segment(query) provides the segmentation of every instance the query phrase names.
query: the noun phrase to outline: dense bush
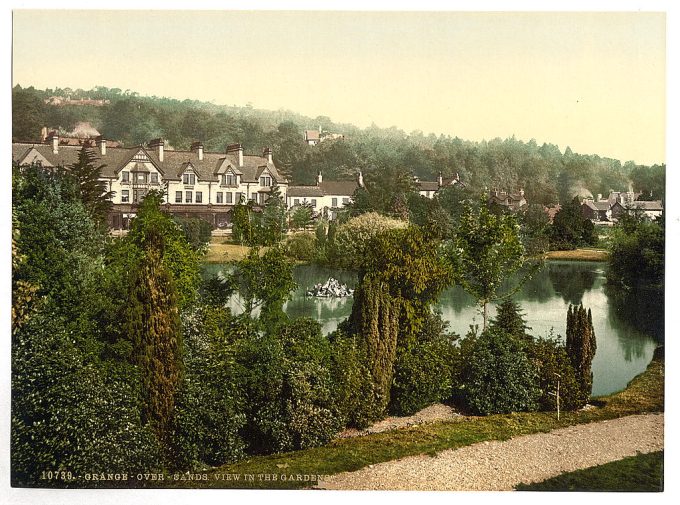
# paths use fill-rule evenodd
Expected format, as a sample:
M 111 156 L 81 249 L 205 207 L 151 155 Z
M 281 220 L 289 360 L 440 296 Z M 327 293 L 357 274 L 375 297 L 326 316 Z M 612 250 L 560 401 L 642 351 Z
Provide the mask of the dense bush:
M 205 465 L 215 466 L 237 460 L 243 456 L 245 445 L 239 432 L 245 424 L 242 402 L 242 393 L 236 369 L 233 342 L 242 336 L 237 333 L 254 332 L 254 328 L 245 321 L 232 317 L 226 309 L 203 306 L 184 316 L 184 356 L 185 371 L 176 402 L 175 439 L 178 467 L 197 469 Z
M 149 427 L 140 425 L 141 412 L 137 400 L 139 393 L 134 380 L 134 371 L 128 367 L 105 367 L 100 363 L 93 361 L 78 348 L 56 313 L 35 313 L 14 337 L 12 353 L 13 368 L 12 381 L 12 481 L 14 485 L 29 486 L 42 486 L 57 482 L 60 487 L 69 483 L 66 481 L 39 481 L 41 471 L 70 471 L 74 476 L 97 472 L 155 471 L 161 469 L 159 450 L 155 435 Z
M 544 339 L 538 339 L 531 343 L 528 349 L 528 353 L 537 370 L 538 376 L 538 386 L 541 392 L 538 401 L 539 410 L 550 411 L 555 411 L 557 407 L 556 402 L 557 383 L 559 379 L 560 393 L 560 410 L 574 410 L 583 406 L 580 386 L 576 378 L 575 372 L 563 343 L 556 339 L 548 338 Z
M 308 262 L 314 260 L 317 254 L 317 250 L 316 239 L 314 235 L 310 233 L 300 232 L 301 233 L 296 233 L 288 237 L 285 244 L 286 255 L 296 260 Z
M 252 335 L 240 341 L 237 346 L 236 359 L 238 363 L 247 415 L 247 423 L 243 433 L 252 452 L 280 452 L 320 445 L 330 440 L 341 427 L 332 396 L 333 384 L 330 373 L 330 351 L 328 341 L 321 334 L 319 323 L 310 319 L 302 318 L 281 327 L 279 334 Z
M 485 415 L 496 413 L 505 413 L 536 410 L 540 392 L 537 385 L 537 377 L 535 368 L 526 355 L 522 342 L 499 329 L 491 327 L 475 339 L 469 362 L 464 373 L 465 403 L 473 413 Z
M 394 367 L 394 376 L 392 385 L 390 410 L 397 415 L 411 415 L 429 405 L 443 401 L 449 398 L 452 392 L 452 362 L 456 349 L 454 343 L 455 336 L 446 334 L 440 316 L 434 314 L 425 326 L 426 330 L 409 348 L 399 348 Z

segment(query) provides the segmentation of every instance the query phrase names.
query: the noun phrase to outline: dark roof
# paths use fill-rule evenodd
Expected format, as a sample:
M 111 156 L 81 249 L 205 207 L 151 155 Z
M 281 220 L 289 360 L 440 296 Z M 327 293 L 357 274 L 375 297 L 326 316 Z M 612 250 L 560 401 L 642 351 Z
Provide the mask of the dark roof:
M 218 173 L 223 173 L 230 165 L 236 174 L 241 175 L 242 183 L 257 182 L 259 176 L 266 168 L 278 184 L 287 184 L 287 180 L 278 172 L 274 164 L 268 163 L 266 158 L 260 156 L 248 155 L 243 156 L 243 167 L 238 167 L 238 155 L 234 154 L 214 153 L 205 153 L 203 160 L 199 161 L 196 151 L 188 151 L 164 150 L 164 159 L 161 163 L 154 149 L 137 146 L 128 148 L 113 147 L 107 148 L 106 155 L 102 156 L 98 147 L 87 148 L 98 158 L 96 162 L 105 165 L 101 173 L 102 177 L 115 178 L 122 169 L 141 149 L 161 173 L 165 179 L 179 180 L 190 162 L 199 180 L 212 181 L 218 181 Z M 14 160 L 24 163 L 31 163 L 36 157 L 36 153 L 43 157 L 52 166 L 69 166 L 76 162 L 81 146 L 59 146 L 58 154 L 53 154 L 51 144 L 12 144 L 12 156 Z M 35 153 L 31 154 L 30 149 L 35 149 Z M 30 154 L 29 159 L 24 159 Z
M 609 210 L 611 206 L 609 201 L 597 201 L 587 200 L 583 202 L 583 205 L 585 205 L 593 210 L 601 211 L 605 211 Z
M 437 191 L 439 188 L 439 183 L 436 181 L 420 181 L 417 184 L 420 192 L 421 191 Z
M 636 201 L 631 203 L 628 205 L 634 209 L 652 211 L 659 211 L 663 210 L 663 206 L 662 201 Z
M 358 187 L 358 182 L 354 181 L 322 181 L 319 185 L 324 195 L 335 196 L 352 196 Z
M 317 186 L 289 186 L 286 193 L 288 197 L 299 197 L 303 198 L 310 197 L 320 197 L 325 196 L 321 189 Z

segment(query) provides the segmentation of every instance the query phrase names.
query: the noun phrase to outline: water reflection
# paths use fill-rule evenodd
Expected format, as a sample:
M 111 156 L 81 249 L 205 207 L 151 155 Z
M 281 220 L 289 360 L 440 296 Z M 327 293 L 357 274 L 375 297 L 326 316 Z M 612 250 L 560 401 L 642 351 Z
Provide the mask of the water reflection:
M 605 264 L 586 262 L 555 262 L 551 261 L 533 275 L 512 298 L 519 303 L 534 336 L 565 335 L 567 305 L 582 303 L 591 309 L 598 347 L 593 363 L 594 383 L 593 393 L 598 396 L 622 389 L 636 375 L 644 370 L 651 359 L 657 340 L 663 340 L 663 304 L 658 297 L 632 297 L 605 285 Z M 355 289 L 357 281 L 356 273 L 308 265 L 295 267 L 294 274 L 298 287 L 284 307 L 287 314 L 293 318 L 304 316 L 315 318 L 321 323 L 324 333 L 332 332 L 351 312 L 353 298 L 330 299 L 306 297 L 305 292 L 314 285 L 333 277 Z M 475 300 L 457 285 L 443 292 L 436 307 L 449 324 L 450 330 L 460 335 L 466 334 L 472 324 L 482 325 L 481 311 Z M 214 273 L 220 269 L 220 265 L 207 265 L 205 274 Z M 490 316 L 495 318 L 495 306 L 490 306 Z

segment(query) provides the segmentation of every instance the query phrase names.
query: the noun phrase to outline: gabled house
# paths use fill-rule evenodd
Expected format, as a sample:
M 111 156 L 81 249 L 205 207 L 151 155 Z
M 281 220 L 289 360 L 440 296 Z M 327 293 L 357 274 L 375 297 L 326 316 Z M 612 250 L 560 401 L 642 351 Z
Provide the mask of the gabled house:
M 609 221 L 611 217 L 610 209 L 611 207 L 607 200 L 594 201 L 590 199 L 587 199 L 582 202 L 581 210 L 583 218 L 596 222 Z
M 445 187 L 459 185 L 462 187 L 466 186 L 460 181 L 460 176 L 456 173 L 454 177 L 443 178 L 440 171 L 437 181 L 420 181 L 419 178 L 414 176 L 414 181 L 416 184 L 419 194 L 427 198 L 433 198 L 438 191 Z
M 107 140 L 100 136 L 88 148 L 95 155 L 95 165 L 103 165 L 100 176 L 107 184 L 107 190 L 113 192 L 110 225 L 115 229 L 126 228 L 130 219 L 136 215 L 136 207 L 150 190 L 155 189 L 164 191 L 167 210 L 176 215 L 201 217 L 215 226 L 224 226 L 231 221 L 231 208 L 240 201 L 251 201 L 257 205 L 264 205 L 273 187 L 277 185 L 285 201 L 288 182 L 278 171 L 273 161 L 271 148 L 265 148 L 261 156 L 245 154 L 241 144 L 230 144 L 224 153 L 205 152 L 201 142 L 194 142 L 189 151 L 169 150 L 162 139 L 154 139 L 146 145 L 127 148 L 107 146 Z M 53 132 L 46 137 L 46 143 L 25 144 L 15 143 L 12 148 L 13 160 L 20 164 L 40 163 L 45 167 L 69 166 L 76 163 L 81 146 L 61 145 L 57 133 Z
M 514 212 L 518 211 L 527 205 L 527 202 L 524 196 L 524 190 L 520 189 L 518 193 L 512 193 L 508 191 L 502 191 L 495 189 L 490 192 L 488 200 L 488 204 L 496 204 L 505 207 L 511 211 Z

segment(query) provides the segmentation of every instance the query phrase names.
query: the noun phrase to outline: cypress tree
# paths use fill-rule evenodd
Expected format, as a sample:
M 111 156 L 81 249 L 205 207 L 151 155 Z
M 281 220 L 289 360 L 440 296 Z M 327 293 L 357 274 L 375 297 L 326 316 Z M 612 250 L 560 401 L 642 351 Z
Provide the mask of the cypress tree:
M 576 373 L 576 377 L 580 388 L 581 404 L 586 404 L 592 392 L 592 388 L 593 376 L 591 366 L 596 350 L 596 339 L 592 319 L 592 314 L 590 309 L 586 310 L 582 305 L 572 308 L 570 304 L 567 314 L 566 349 L 574 369 Z
M 129 303 L 127 310 L 126 330 L 133 344 L 134 353 L 132 361 L 136 364 L 140 378 L 142 420 L 151 426 L 165 451 L 167 460 L 172 462 L 171 437 L 175 403 L 175 394 L 180 384 L 182 370 L 180 352 L 182 344 L 177 290 L 171 274 L 162 261 L 165 245 L 162 229 L 150 223 L 142 247 L 142 255 L 131 276 Z
M 113 193 L 107 190 L 106 182 L 102 181 L 100 177 L 101 169 L 106 165 L 95 166 L 96 155 L 84 145 L 79 152 L 77 162 L 70 166 L 70 171 L 77 181 L 80 199 L 89 212 L 98 223 L 104 223 L 111 208 L 112 204 L 111 198 Z

